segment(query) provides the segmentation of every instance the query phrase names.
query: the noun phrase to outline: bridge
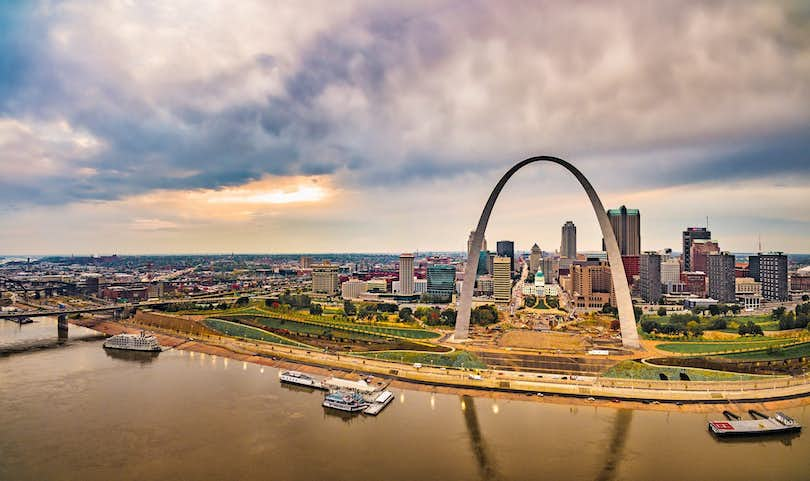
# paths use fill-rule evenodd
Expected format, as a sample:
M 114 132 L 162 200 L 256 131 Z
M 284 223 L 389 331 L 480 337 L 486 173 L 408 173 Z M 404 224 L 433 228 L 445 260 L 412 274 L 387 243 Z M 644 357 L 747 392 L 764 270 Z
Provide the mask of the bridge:
M 87 313 L 113 311 L 117 318 L 124 310 L 161 305 L 178 304 L 199 301 L 207 301 L 211 302 L 220 301 L 232 301 L 244 296 L 207 296 L 205 297 L 200 297 L 166 300 L 154 300 L 150 301 L 121 303 L 99 306 L 91 306 L 79 308 L 49 309 L 44 309 L 24 311 L 0 312 L 0 319 L 7 319 L 11 320 L 24 318 L 39 317 L 56 316 L 58 320 L 57 325 L 57 331 L 59 339 L 66 339 L 68 334 L 68 323 L 67 319 L 69 315 Z

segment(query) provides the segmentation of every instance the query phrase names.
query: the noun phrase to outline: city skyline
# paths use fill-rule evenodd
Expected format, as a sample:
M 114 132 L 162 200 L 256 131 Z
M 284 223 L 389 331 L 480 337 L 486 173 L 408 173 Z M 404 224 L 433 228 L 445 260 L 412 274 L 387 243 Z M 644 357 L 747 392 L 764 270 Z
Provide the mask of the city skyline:
M 641 233 L 644 248 L 678 248 L 684 227 L 709 224 L 727 251 L 770 250 L 805 253 L 810 230 L 808 182 L 810 178 L 810 115 L 808 11 L 798 2 L 741 5 L 735 2 L 630 8 L 618 3 L 510 6 L 449 2 L 398 6 L 352 3 L 275 8 L 260 2 L 245 2 L 236 10 L 202 2 L 163 8 L 124 2 L 9 2 L 0 8 L 1 50 L 8 55 L 0 66 L 0 206 L 5 228 L 0 231 L 0 252 L 10 255 L 85 254 L 459 251 L 494 181 L 513 163 L 532 155 L 555 155 L 570 161 L 592 180 L 607 209 L 630 205 L 644 214 Z M 575 182 L 554 166 L 535 166 L 522 172 L 505 191 L 487 235 L 492 239 L 513 239 L 521 251 L 536 243 L 547 250 L 559 244 L 559 226 L 568 219 L 577 224 L 579 250 L 600 250 L 600 228 Z M 544 28 L 530 28 L 542 17 Z

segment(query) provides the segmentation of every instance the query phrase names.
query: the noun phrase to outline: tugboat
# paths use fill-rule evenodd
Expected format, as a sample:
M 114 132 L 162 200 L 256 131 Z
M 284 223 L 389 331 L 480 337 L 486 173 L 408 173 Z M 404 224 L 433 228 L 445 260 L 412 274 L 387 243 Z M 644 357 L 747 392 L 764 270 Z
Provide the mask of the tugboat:
M 749 410 L 752 419 L 748 420 L 743 420 L 738 416 L 733 413 L 726 411 L 723 413 L 727 419 L 726 421 L 709 421 L 708 428 L 711 433 L 718 437 L 725 437 L 748 436 L 779 434 L 798 432 L 801 430 L 801 426 L 797 421 L 781 412 L 777 412 L 774 416 L 770 417 L 756 410 Z
M 365 410 L 370 404 L 359 394 L 355 392 L 343 390 L 336 390 L 326 395 L 322 404 L 324 407 L 349 412 L 359 412 Z
M 116 349 L 136 351 L 159 352 L 161 348 L 155 336 L 142 330 L 139 334 L 121 334 L 115 335 L 109 338 L 103 343 L 103 347 L 109 349 Z

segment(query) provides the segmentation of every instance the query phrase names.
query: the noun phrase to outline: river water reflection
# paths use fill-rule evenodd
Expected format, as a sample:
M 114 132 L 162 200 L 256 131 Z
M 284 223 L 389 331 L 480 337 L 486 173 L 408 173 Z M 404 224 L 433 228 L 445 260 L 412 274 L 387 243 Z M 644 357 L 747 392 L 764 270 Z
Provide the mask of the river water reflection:
M 278 370 L 204 354 L 170 350 L 156 356 L 105 353 L 98 341 L 69 341 L 61 347 L 0 356 L 0 480 L 136 480 L 159 479 L 210 480 L 272 479 L 283 480 L 440 480 L 471 479 L 526 480 L 532 479 L 627 480 L 746 479 L 797 480 L 810 478 L 810 436 L 739 442 L 717 442 L 706 432 L 706 421 L 713 415 L 574 406 L 431 393 L 422 391 L 395 390 L 397 400 L 378 417 L 336 415 L 321 408 L 322 393 L 279 385 Z M 807 407 L 785 410 L 806 425 L 810 425 Z

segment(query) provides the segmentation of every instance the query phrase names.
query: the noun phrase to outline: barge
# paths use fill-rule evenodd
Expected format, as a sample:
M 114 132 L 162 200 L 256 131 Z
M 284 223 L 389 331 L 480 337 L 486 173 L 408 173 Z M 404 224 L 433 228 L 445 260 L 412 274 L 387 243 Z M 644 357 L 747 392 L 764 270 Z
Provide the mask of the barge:
M 732 413 L 725 411 L 726 421 L 709 421 L 708 428 L 711 433 L 718 437 L 738 437 L 749 436 L 770 435 L 800 432 L 801 426 L 797 421 L 781 412 L 777 412 L 774 416 L 767 416 L 755 410 L 749 410 L 752 419 L 748 420 L 744 420 Z

